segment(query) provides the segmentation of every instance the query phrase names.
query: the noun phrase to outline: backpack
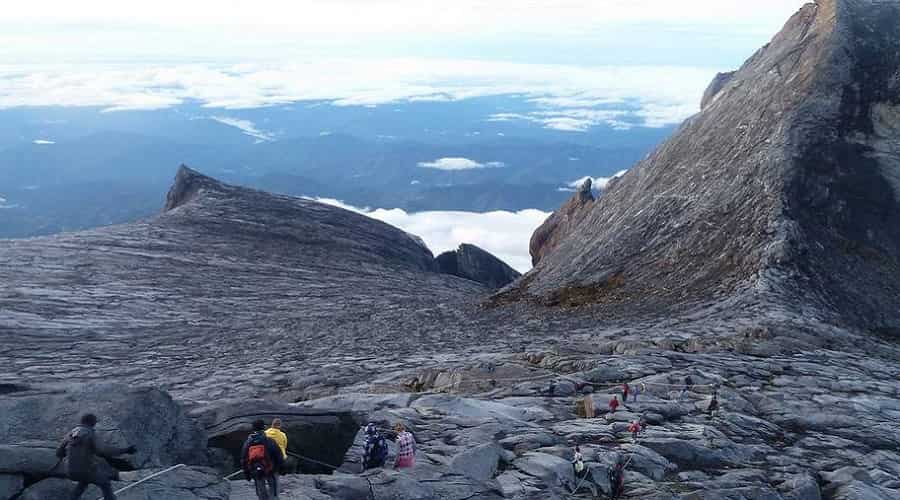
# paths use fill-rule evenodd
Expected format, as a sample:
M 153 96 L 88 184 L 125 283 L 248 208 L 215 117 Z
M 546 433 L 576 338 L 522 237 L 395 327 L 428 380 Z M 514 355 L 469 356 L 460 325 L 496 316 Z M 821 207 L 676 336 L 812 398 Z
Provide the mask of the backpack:
M 375 441 L 372 454 L 377 460 L 385 460 L 387 457 L 389 452 L 388 448 L 387 443 L 384 437 L 381 436 Z
M 252 469 L 255 465 L 260 464 L 267 475 L 271 473 L 273 469 L 273 465 L 268 455 L 266 441 L 262 439 L 253 439 L 251 442 L 247 452 L 247 464 Z

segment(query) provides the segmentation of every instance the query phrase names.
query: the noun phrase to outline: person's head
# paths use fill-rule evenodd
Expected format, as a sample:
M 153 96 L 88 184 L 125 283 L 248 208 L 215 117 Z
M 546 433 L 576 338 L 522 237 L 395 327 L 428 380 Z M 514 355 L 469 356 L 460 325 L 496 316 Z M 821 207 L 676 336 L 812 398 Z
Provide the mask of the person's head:
M 377 432 L 377 426 L 373 423 L 369 422 L 371 423 L 368 423 L 365 429 L 365 434 L 368 435 L 375 435 Z
M 89 413 L 81 416 L 80 420 L 80 424 L 84 426 L 91 427 L 96 426 L 97 418 L 94 414 Z
M 253 422 L 253 430 L 257 432 L 266 430 L 265 429 L 265 422 L 260 419 Z
M 613 400 L 617 400 L 617 395 L 613 395 Z
M 580 446 L 576 445 L 575 447 L 575 451 L 580 453 Z
M 406 429 L 405 425 L 401 422 L 397 422 L 394 427 L 394 429 L 397 433 L 401 433 L 405 431 Z
M 274 418 L 272 422 L 271 427 L 276 429 L 280 429 L 282 425 L 282 422 L 280 418 Z

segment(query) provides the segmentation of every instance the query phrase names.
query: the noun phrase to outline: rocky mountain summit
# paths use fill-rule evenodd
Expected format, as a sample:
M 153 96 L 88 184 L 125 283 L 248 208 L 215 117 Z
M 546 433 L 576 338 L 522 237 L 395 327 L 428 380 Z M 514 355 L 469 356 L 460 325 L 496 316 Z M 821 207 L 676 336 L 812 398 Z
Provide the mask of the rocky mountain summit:
M 900 105 L 900 5 L 896 1 L 826 0 L 804 6 L 772 41 L 733 73 L 718 75 L 707 91 L 702 112 L 687 120 L 671 138 L 607 189 L 594 204 L 578 193 L 553 219 L 574 221 L 554 234 L 555 243 L 535 254 L 537 267 L 512 290 L 513 294 L 547 303 L 599 305 L 610 313 L 650 305 L 655 309 L 682 310 L 712 301 L 732 300 L 731 308 L 749 308 L 755 315 L 774 310 L 817 311 L 816 315 L 884 331 L 900 333 L 900 157 L 897 146 Z M 536 241 L 546 239 L 544 227 L 535 234 Z
M 804 7 L 771 42 L 736 72 L 712 84 L 703 107 L 671 140 L 595 199 L 579 194 L 536 232 L 537 268 L 497 293 L 475 280 L 438 272 L 440 264 L 414 236 L 359 215 L 313 202 L 226 185 L 185 168 L 179 172 L 161 216 L 136 223 L 44 238 L 0 242 L 0 498 L 55 500 L 71 492 L 52 450 L 80 412 L 100 414 L 100 438 L 115 445 L 136 444 L 138 453 L 106 464 L 124 471 L 115 488 L 134 487 L 121 498 L 181 500 L 253 499 L 251 488 L 235 472 L 237 446 L 255 418 L 283 417 L 293 464 L 283 482 L 282 500 L 562 499 L 607 497 L 614 463 L 626 463 L 624 499 L 884 500 L 900 498 L 900 346 L 897 339 L 897 168 L 900 1 L 822 0 Z M 362 426 L 369 421 L 383 428 L 404 422 L 418 442 L 414 469 L 361 471 Z M 632 394 L 616 411 L 606 405 L 627 383 Z M 586 467 L 577 476 L 571 462 L 578 444 Z M 648 425 L 633 437 L 628 423 L 641 419 Z M 708 412 L 715 393 L 719 412 Z

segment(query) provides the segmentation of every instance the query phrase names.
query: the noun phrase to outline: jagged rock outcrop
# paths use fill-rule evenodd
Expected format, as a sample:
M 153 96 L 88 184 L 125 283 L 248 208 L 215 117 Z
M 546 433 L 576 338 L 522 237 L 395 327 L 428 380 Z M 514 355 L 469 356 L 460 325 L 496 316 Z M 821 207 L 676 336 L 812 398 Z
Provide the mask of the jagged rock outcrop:
M 519 278 L 521 274 L 490 253 L 474 245 L 468 244 L 461 244 L 457 250 L 442 253 L 435 259 L 438 272 L 453 275 L 477 282 L 494 289 L 502 288 Z
M 589 211 L 595 200 L 592 190 L 592 178 L 587 178 L 574 195 L 559 209 L 554 212 L 532 235 L 529 248 L 532 259 L 532 264 L 536 266 L 546 255 L 550 253 L 566 238 Z
M 606 191 L 566 233 L 550 252 L 543 252 L 537 266 L 507 297 L 532 297 L 551 304 L 577 305 L 594 304 L 610 310 L 670 311 L 693 305 L 729 299 L 732 310 L 764 303 L 813 316 L 839 318 L 860 326 L 896 332 L 900 325 L 900 199 L 898 142 L 900 95 L 900 2 L 861 0 L 821 0 L 803 7 L 774 39 L 731 76 L 716 78 L 705 109 L 685 122 L 673 136 Z M 547 239 L 543 228 L 534 235 L 538 242 Z
M 701 109 L 706 108 L 709 104 L 713 102 L 720 92 L 733 78 L 737 71 L 731 71 L 717 74 L 707 88 L 703 95 L 701 102 Z

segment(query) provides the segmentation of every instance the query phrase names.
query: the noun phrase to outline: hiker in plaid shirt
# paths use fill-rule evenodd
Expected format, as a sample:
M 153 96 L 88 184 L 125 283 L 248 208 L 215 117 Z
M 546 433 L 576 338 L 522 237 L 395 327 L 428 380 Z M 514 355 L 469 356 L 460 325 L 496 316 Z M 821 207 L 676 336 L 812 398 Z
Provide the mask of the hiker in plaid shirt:
M 412 434 L 406 430 L 405 426 L 401 423 L 397 423 L 394 428 L 397 433 L 397 440 L 398 450 L 395 465 L 395 469 L 408 468 L 413 467 L 415 455 L 415 440 Z

